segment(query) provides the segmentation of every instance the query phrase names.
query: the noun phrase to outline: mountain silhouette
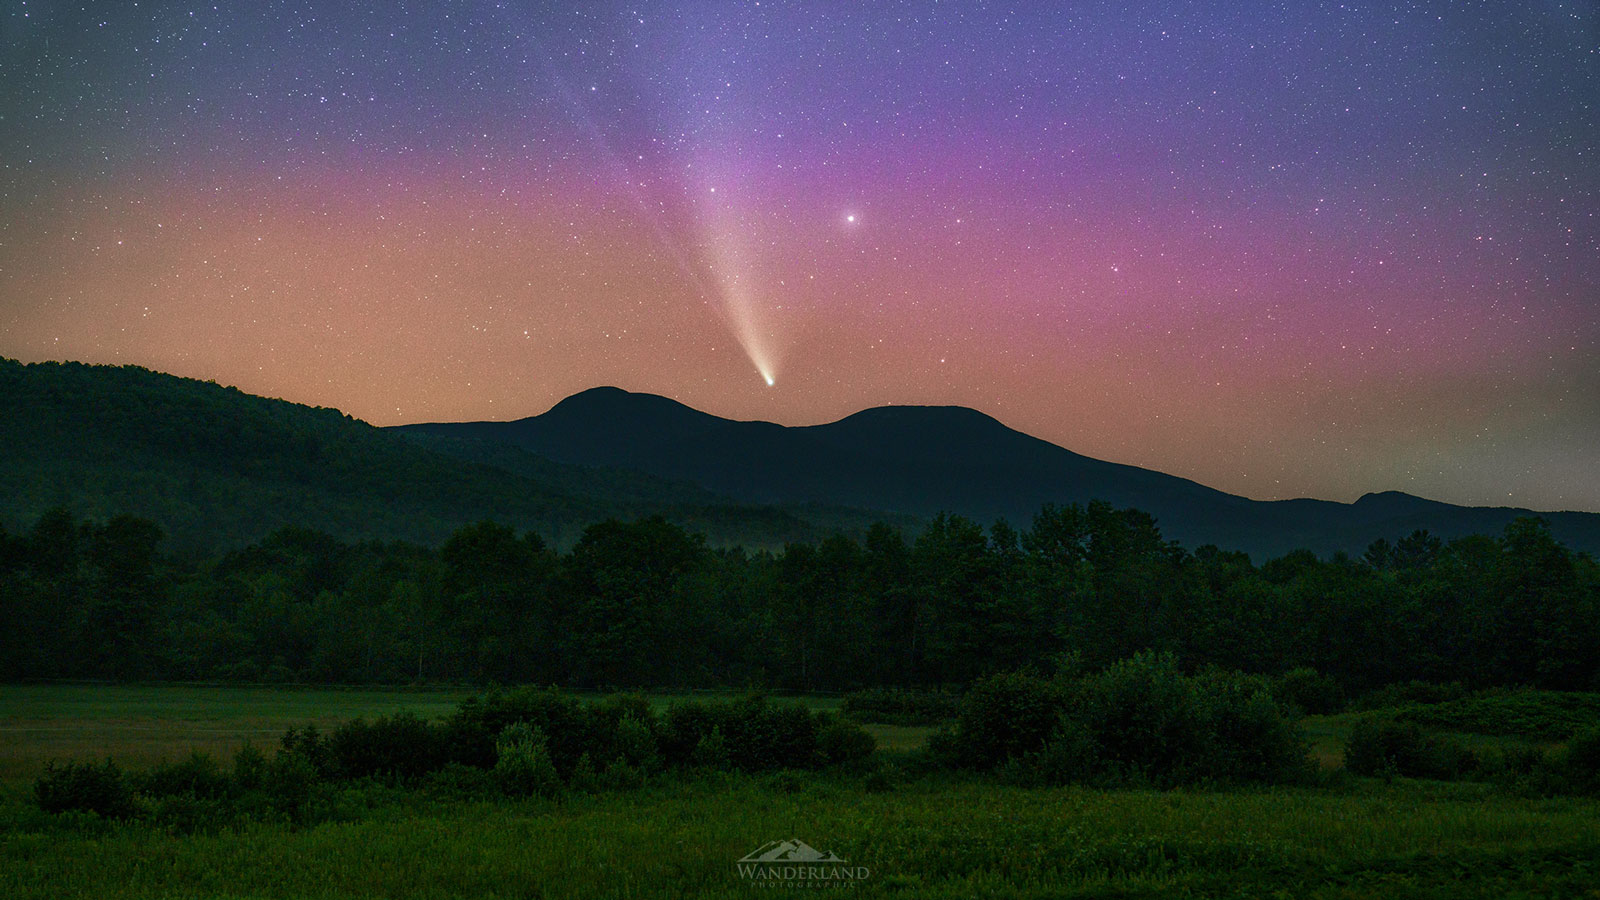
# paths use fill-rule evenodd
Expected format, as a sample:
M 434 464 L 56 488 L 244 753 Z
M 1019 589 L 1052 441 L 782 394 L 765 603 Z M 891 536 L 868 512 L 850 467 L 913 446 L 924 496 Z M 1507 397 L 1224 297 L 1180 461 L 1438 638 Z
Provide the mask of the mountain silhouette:
M 285 526 L 303 526 L 348 539 L 406 540 L 437 544 L 462 525 L 488 518 L 538 532 L 558 545 L 574 543 L 585 527 L 601 519 L 659 515 L 722 543 L 781 546 L 785 541 L 818 539 L 837 529 L 862 530 L 873 519 L 864 512 L 816 507 L 794 510 L 738 504 L 684 480 L 670 480 L 636 472 L 553 462 L 514 445 L 401 434 L 372 426 L 332 409 L 314 408 L 131 366 L 98 366 L 75 363 L 24 363 L 0 358 L 0 432 L 5 438 L 0 460 L 0 527 L 26 529 L 46 510 L 63 506 L 79 516 L 102 518 L 131 513 L 157 522 L 177 549 L 207 553 L 243 545 Z
M 690 483 L 745 504 L 827 504 L 927 517 L 943 510 L 990 522 L 1001 517 L 1025 527 L 1043 504 L 1086 503 L 1095 499 L 1152 513 L 1166 536 L 1191 547 L 1209 543 L 1265 558 L 1301 548 L 1358 553 L 1378 537 L 1393 539 L 1423 528 L 1445 539 L 1471 534 L 1495 534 L 1527 509 L 1455 506 L 1393 491 L 1369 494 L 1352 503 L 1319 500 L 1255 501 L 1160 472 L 1091 458 L 1014 430 L 981 412 L 961 407 L 900 406 L 869 409 L 823 425 L 793 427 L 720 418 L 660 396 L 604 387 L 576 393 L 540 415 L 509 422 L 428 423 L 398 427 L 405 433 L 512 445 L 557 462 L 612 467 Z M 1580 512 L 1542 513 L 1556 536 L 1578 550 L 1600 551 L 1600 515 Z

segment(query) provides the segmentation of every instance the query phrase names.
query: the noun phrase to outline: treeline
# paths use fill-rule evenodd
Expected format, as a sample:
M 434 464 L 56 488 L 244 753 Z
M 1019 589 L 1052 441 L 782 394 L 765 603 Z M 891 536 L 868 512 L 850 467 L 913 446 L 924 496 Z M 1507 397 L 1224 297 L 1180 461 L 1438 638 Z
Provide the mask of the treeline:
M 537 536 L 487 522 L 459 529 L 437 549 L 402 543 L 346 543 L 319 532 L 288 527 L 249 547 L 200 564 L 164 555 L 158 526 L 126 516 L 98 524 L 51 511 L 22 534 L 0 536 L 0 679 L 78 678 L 276 681 L 541 683 L 580 688 L 760 687 L 817 691 L 880 686 L 959 686 L 996 671 L 1096 671 L 1147 650 L 1171 655 L 1185 672 L 1213 666 L 1266 675 L 1313 668 L 1354 694 L 1410 680 L 1567 689 L 1600 689 L 1600 567 L 1556 542 L 1539 519 L 1518 519 L 1501 534 L 1442 542 L 1424 532 L 1373 544 L 1361 558 L 1294 553 L 1255 566 L 1246 555 L 1204 546 L 1191 553 L 1164 539 L 1148 514 L 1098 504 L 1043 508 L 1027 530 L 939 515 L 912 541 L 885 525 L 873 526 L 860 541 L 842 535 L 773 552 L 709 548 L 703 538 L 657 518 L 589 526 L 569 553 L 556 553 Z

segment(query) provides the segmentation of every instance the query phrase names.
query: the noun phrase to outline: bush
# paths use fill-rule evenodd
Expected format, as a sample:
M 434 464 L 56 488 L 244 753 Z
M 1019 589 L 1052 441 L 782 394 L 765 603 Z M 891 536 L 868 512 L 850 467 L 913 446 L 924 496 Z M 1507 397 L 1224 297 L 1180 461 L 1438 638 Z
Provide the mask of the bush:
M 1079 681 L 1071 714 L 1093 737 L 1104 774 L 1112 779 L 1175 785 L 1201 776 L 1195 767 L 1205 748 L 1204 726 L 1194 686 L 1181 673 L 1173 656 L 1143 653 Z
M 741 771 L 754 772 L 788 768 L 814 768 L 819 762 L 817 754 L 817 723 L 814 715 L 804 707 L 791 705 L 774 705 L 758 695 L 729 704 L 722 727 L 731 766 Z
M 859 722 L 905 725 L 925 725 L 945 722 L 955 717 L 959 709 L 960 696 L 946 692 L 921 691 L 896 688 L 871 688 L 847 694 L 843 699 L 840 712 Z
M 616 723 L 612 743 L 616 752 L 614 758 L 645 774 L 660 769 L 661 761 L 656 738 L 646 721 L 630 713 Z
M 812 769 L 825 762 L 818 746 L 819 727 L 817 717 L 802 706 L 772 704 L 762 697 L 751 697 L 728 703 L 675 703 L 667 712 L 660 726 L 660 747 L 667 764 L 677 766 L 729 768 L 749 772 L 768 771 L 781 768 Z
M 298 756 L 308 764 L 318 777 L 331 774 L 333 767 L 331 751 L 328 744 L 314 724 L 309 724 L 299 731 L 293 728 L 288 729 L 283 736 L 280 743 L 281 752 Z
M 817 746 L 825 765 L 855 766 L 870 758 L 877 748 L 874 738 L 859 725 L 847 719 L 830 717 L 823 721 L 817 735 Z
M 509 726 L 503 731 L 497 744 L 497 760 L 493 769 L 495 779 L 504 794 L 511 797 L 540 796 L 550 798 L 558 796 L 562 789 L 562 782 L 549 753 L 547 739 L 542 730 L 525 722 L 518 722 Z
M 232 805 L 224 799 L 202 797 L 187 793 L 163 796 L 156 802 L 150 820 L 159 827 L 176 834 L 185 835 L 217 830 L 231 823 L 235 817 Z
M 697 741 L 688 761 L 689 767 L 722 771 L 730 770 L 732 766 L 725 739 L 720 728 L 714 727 Z
M 1507 735 L 1552 741 L 1564 740 L 1588 728 L 1600 727 L 1600 694 L 1517 689 L 1483 691 L 1445 702 L 1405 709 L 1396 715 L 1397 719 L 1414 722 L 1423 727 L 1437 730 L 1492 735 Z
M 1307 748 L 1298 729 L 1271 697 L 1263 678 L 1213 671 L 1193 678 L 1182 674 L 1172 656 L 1144 653 L 1071 683 L 1055 683 L 1024 675 L 995 676 L 975 684 L 964 700 L 956 726 L 933 735 L 929 753 L 949 764 L 1000 773 L 1007 781 L 1035 784 L 1092 781 L 1170 786 L 1208 779 L 1229 782 L 1281 782 L 1301 780 L 1310 773 Z
M 1095 779 L 1100 765 L 1099 749 L 1094 737 L 1080 720 L 1064 717 L 1039 750 L 1012 759 L 1002 766 L 999 773 L 1002 780 L 1010 783 L 1031 786 L 1056 786 Z
M 1337 713 L 1344 708 L 1346 701 L 1343 689 L 1335 679 L 1310 668 L 1296 668 L 1279 676 L 1273 681 L 1272 696 L 1281 704 L 1295 707 L 1307 715 L 1327 715 Z
M 272 809 L 296 822 L 306 822 L 317 818 L 315 811 L 315 793 L 320 777 L 319 771 L 308 755 L 302 752 L 281 750 L 266 770 L 262 788 Z
M 102 765 L 83 763 L 47 763 L 45 771 L 35 782 L 34 790 L 36 802 L 41 810 L 48 813 L 60 813 L 72 811 L 91 812 L 109 819 L 125 818 L 134 815 L 136 811 L 132 790 L 120 769 L 109 759 Z
M 195 751 L 182 762 L 160 765 L 146 773 L 138 780 L 140 791 L 154 798 L 169 798 L 185 796 L 198 799 L 213 800 L 224 798 L 232 791 L 233 782 L 222 770 L 214 758 L 202 751 Z
M 597 783 L 601 789 L 617 791 L 635 790 L 644 786 L 647 781 L 647 774 L 644 769 L 629 763 L 620 756 L 610 762 L 599 776 Z
M 1571 739 L 1558 758 L 1560 768 L 1574 791 L 1593 794 L 1600 793 L 1600 726 L 1585 730 Z
M 987 677 L 975 683 L 963 698 L 957 719 L 949 737 L 938 742 L 940 750 L 954 755 L 953 763 L 961 767 L 986 770 L 992 769 L 1012 758 L 1039 751 L 1055 729 L 1066 704 L 1066 698 L 1061 689 L 1051 682 L 1027 674 L 1001 674 Z
M 426 776 L 422 783 L 422 789 L 427 795 L 444 800 L 482 800 L 491 798 L 501 789 L 493 772 L 459 763 L 451 762 Z
M 444 723 L 443 738 L 448 760 L 489 769 L 498 763 L 497 741 L 507 727 L 519 723 L 530 724 L 545 735 L 548 755 L 560 773 L 569 774 L 582 754 L 596 749 L 594 720 L 581 702 L 554 689 L 523 688 L 508 692 L 493 692 L 482 698 L 468 698 Z
M 390 717 L 380 718 L 369 724 L 360 718 L 340 725 L 326 739 L 327 754 L 332 772 L 343 778 L 361 778 L 378 776 L 416 779 L 443 766 L 447 760 L 447 750 L 443 731 L 420 719 L 410 712 L 402 711 Z
M 1477 758 L 1457 741 L 1442 736 L 1426 734 L 1417 724 L 1390 719 L 1366 719 L 1355 723 L 1348 740 L 1345 757 L 1346 768 L 1354 774 L 1385 777 L 1400 776 L 1446 780 L 1459 779 L 1478 770 Z
M 1259 680 L 1224 672 L 1210 672 L 1189 681 L 1195 692 L 1202 742 L 1194 767 L 1200 777 L 1229 782 L 1256 782 L 1279 783 L 1302 781 L 1312 772 L 1307 745 L 1299 729 Z
M 236 752 L 233 759 L 232 780 L 239 789 L 249 791 L 261 789 L 265 781 L 269 764 L 264 754 L 252 745 L 247 743 Z

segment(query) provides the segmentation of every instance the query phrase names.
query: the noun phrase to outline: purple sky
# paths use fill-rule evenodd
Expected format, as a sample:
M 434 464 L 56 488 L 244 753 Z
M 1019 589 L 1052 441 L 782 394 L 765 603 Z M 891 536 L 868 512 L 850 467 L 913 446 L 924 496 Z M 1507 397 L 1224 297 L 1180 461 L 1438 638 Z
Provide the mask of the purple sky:
M 0 355 L 132 363 L 348 412 L 375 423 L 531 416 L 573 392 L 604 383 L 663 394 L 718 415 L 808 425 L 885 403 L 961 404 L 1086 455 L 1155 468 L 1259 499 L 1312 496 L 1343 500 L 1389 488 L 1460 503 L 1600 510 L 1600 11 L 1593 2 L 1231 3 L 175 3 L 8 1 L 0 24 Z

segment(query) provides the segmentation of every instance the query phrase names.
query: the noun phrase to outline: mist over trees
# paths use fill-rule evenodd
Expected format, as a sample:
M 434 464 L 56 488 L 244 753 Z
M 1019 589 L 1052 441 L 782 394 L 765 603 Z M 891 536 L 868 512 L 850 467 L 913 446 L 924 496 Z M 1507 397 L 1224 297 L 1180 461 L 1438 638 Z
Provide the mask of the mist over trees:
M 1206 546 L 1190 552 L 1167 540 L 1146 513 L 1096 504 L 1043 508 L 1025 530 L 941 514 L 911 541 L 887 525 L 772 552 L 710 548 L 703 537 L 658 518 L 595 523 L 563 554 L 536 535 L 486 521 L 458 529 L 437 549 L 405 543 L 346 543 L 319 531 L 284 527 L 258 543 L 203 562 L 163 554 L 161 529 L 136 517 L 84 522 L 61 510 L 46 513 L 21 534 L 0 533 L 0 679 L 61 678 L 353 682 L 541 683 L 577 688 L 761 687 L 819 691 L 881 686 L 953 686 L 1017 668 L 1096 670 L 1143 651 L 1169 653 L 1189 672 L 1211 666 L 1270 674 L 1311 667 L 1355 693 L 1410 680 L 1594 690 L 1600 682 L 1600 566 L 1556 541 L 1539 519 L 1518 519 L 1501 534 L 1442 542 L 1423 532 L 1373 544 L 1361 558 L 1295 552 L 1255 566 L 1247 555 Z

